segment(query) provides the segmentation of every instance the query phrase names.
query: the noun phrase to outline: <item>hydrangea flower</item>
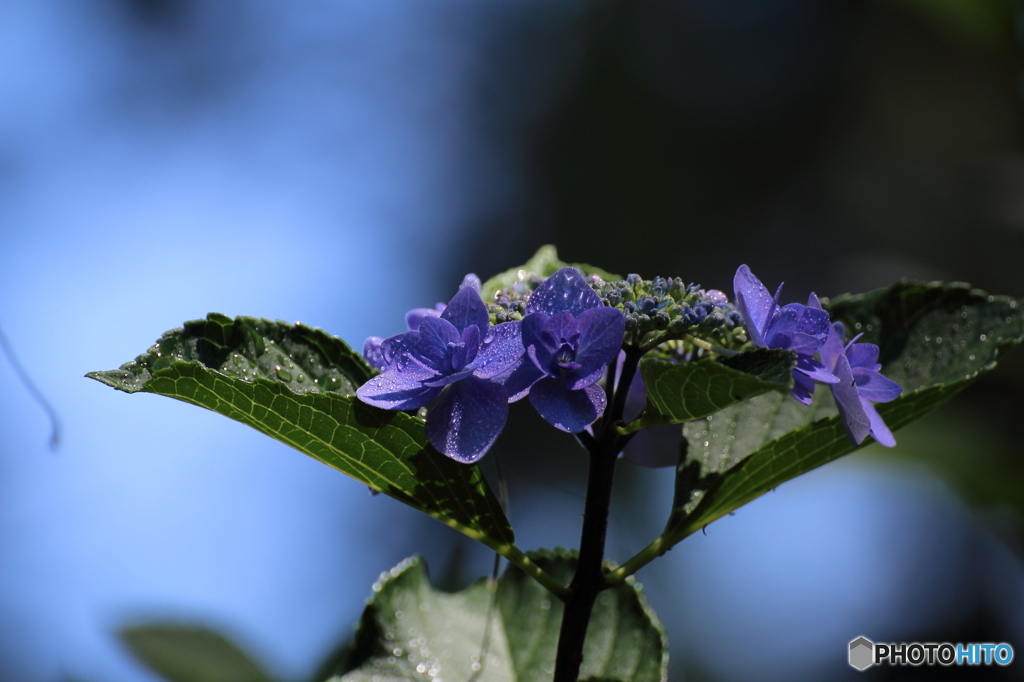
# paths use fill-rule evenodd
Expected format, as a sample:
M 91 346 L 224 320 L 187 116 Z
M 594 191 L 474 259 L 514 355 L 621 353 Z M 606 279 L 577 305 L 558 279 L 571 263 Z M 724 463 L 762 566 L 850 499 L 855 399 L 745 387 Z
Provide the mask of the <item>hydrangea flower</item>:
M 794 351 L 797 355 L 797 364 L 793 371 L 794 385 L 791 394 L 797 401 L 810 406 L 815 381 L 832 384 L 839 380 L 823 364 L 813 358 L 830 333 L 829 315 L 817 305 L 817 298 L 811 293 L 810 306 L 794 303 L 779 307 L 778 302 L 782 287 L 781 283 L 773 297 L 746 265 L 740 265 L 734 278 L 736 305 L 746 324 L 748 335 L 757 348 L 783 349 Z
M 869 343 L 857 343 L 858 335 L 844 347 L 845 330 L 841 321 L 831 325 L 829 335 L 819 351 L 826 368 L 836 375 L 839 381 L 830 387 L 844 427 L 851 440 L 858 445 L 870 434 L 877 442 L 886 447 L 893 447 L 896 441 L 874 406 L 875 402 L 888 402 L 899 396 L 902 390 L 899 384 L 880 374 L 881 365 L 877 363 L 879 346 Z
M 508 322 L 490 328 L 487 311 L 476 287 L 465 284 L 437 316 L 429 315 L 417 316 L 414 329 L 376 343 L 368 340 L 364 352 L 369 358 L 378 356 L 382 373 L 370 379 L 357 390 L 358 398 L 368 404 L 385 409 L 398 410 L 418 409 L 439 398 L 427 416 L 426 435 L 435 448 L 456 460 L 469 463 L 479 460 L 491 446 L 504 426 L 508 411 L 508 397 L 501 380 L 521 361 L 523 354 L 519 322 Z
M 522 343 L 527 355 L 505 384 L 512 402 L 529 394 L 531 403 L 544 419 L 559 429 L 570 432 L 580 432 L 596 420 L 606 407 L 605 391 L 595 384 L 603 375 L 605 368 L 618 354 L 624 337 L 625 321 L 621 311 L 604 305 L 577 268 L 566 267 L 559 270 L 538 286 L 529 299 L 522 322 Z
M 381 348 L 384 338 L 373 336 L 367 338 L 364 344 L 363 355 L 367 362 L 375 369 L 382 371 L 387 368 Z M 418 331 L 421 321 L 424 317 L 439 317 L 447 307 L 445 303 L 439 302 L 432 308 L 416 308 L 408 311 L 405 318 L 407 329 L 411 331 Z M 469 286 L 479 292 L 481 288 L 481 281 L 477 275 L 470 273 L 465 276 L 459 289 Z

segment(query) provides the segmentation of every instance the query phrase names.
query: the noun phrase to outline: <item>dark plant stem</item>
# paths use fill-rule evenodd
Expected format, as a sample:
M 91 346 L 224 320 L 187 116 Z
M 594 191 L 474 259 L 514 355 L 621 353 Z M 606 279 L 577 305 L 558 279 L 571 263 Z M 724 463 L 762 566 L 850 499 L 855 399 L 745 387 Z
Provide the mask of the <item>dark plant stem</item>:
M 621 419 L 627 393 L 641 355 L 636 349 L 628 349 L 618 384 L 610 394 L 605 416 L 595 424 L 597 432 L 593 438 L 580 439 L 587 447 L 589 458 L 588 481 L 580 546 L 575 574 L 569 586 L 569 595 L 565 601 L 557 651 L 554 682 L 577 682 L 583 658 L 583 648 L 587 628 L 597 595 L 608 587 L 603 570 L 604 552 L 615 465 L 624 440 L 616 433 L 614 426 Z

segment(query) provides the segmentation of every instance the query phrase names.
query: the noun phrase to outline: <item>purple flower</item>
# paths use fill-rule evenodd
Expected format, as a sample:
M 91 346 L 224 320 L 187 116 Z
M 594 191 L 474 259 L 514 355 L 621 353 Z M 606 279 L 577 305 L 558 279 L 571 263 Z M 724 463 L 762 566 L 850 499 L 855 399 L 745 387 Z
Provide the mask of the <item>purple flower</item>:
M 511 321 L 490 328 L 487 310 L 476 287 L 464 285 L 438 316 L 426 315 L 418 318 L 415 329 L 375 343 L 371 337 L 363 351 L 369 357 L 378 353 L 383 372 L 365 383 L 356 392 L 361 401 L 380 408 L 396 410 L 417 409 L 440 397 L 428 414 L 425 433 L 435 448 L 454 459 L 468 463 L 475 462 L 486 453 L 504 426 L 508 411 L 507 393 L 500 379 L 520 363 L 523 354 L 520 323 Z
M 838 377 L 839 382 L 831 385 L 832 393 L 846 432 L 854 444 L 860 444 L 869 434 L 879 443 L 887 447 L 893 447 L 896 441 L 874 406 L 875 402 L 889 402 L 901 394 L 901 386 L 880 374 L 881 365 L 877 364 L 879 346 L 868 343 L 855 343 L 860 334 L 844 347 L 845 329 L 840 321 L 831 326 L 829 335 L 819 351 L 825 366 Z
M 545 420 L 563 431 L 580 432 L 596 420 L 606 406 L 606 394 L 596 383 L 602 376 L 606 367 L 617 355 L 623 342 L 625 322 L 622 312 L 604 305 L 577 268 L 565 267 L 550 276 L 531 294 L 522 323 L 522 341 L 527 357 L 508 379 L 506 385 L 511 402 L 529 394 L 531 403 Z
M 791 394 L 797 401 L 810 406 L 815 381 L 832 384 L 839 380 L 823 364 L 813 358 L 829 334 L 829 315 L 817 304 L 817 299 L 812 292 L 809 302 L 810 307 L 795 303 L 779 307 L 778 302 L 782 287 L 781 283 L 773 298 L 747 265 L 741 265 L 734 278 L 736 304 L 745 322 L 751 340 L 758 348 L 782 349 L 794 351 L 797 355 L 797 364 L 793 371 L 794 385 Z

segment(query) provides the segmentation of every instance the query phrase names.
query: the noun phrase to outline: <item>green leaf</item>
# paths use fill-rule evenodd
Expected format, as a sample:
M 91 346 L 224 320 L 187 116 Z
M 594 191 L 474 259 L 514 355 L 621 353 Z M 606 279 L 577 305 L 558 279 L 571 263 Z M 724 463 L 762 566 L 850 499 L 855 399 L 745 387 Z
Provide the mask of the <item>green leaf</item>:
M 556 247 L 552 245 L 543 245 L 524 265 L 510 269 L 492 277 L 483 284 L 481 290 L 481 296 L 485 302 L 493 300 L 496 292 L 526 278 L 532 274 L 547 277 L 563 267 L 570 265 L 579 269 L 585 274 L 597 275 L 606 281 L 615 281 L 623 279 L 618 275 L 613 274 L 596 267 L 579 263 L 568 263 L 561 261 L 558 257 Z
M 238 646 L 221 634 L 202 626 L 186 626 L 168 623 L 153 623 L 123 628 L 118 634 L 134 656 L 149 669 L 170 682 L 274 682 L 272 678 Z
M 647 357 L 641 361 L 640 368 L 647 394 L 647 405 L 639 418 L 622 429 L 623 434 L 654 426 L 687 422 L 706 417 L 740 401 L 772 390 L 787 392 L 793 387 L 791 371 L 795 364 L 795 356 L 791 351 L 760 349 L 720 361 L 706 358 L 693 362 L 677 363 Z
M 982 374 L 992 369 L 1001 354 L 1024 339 L 1024 313 L 1013 298 L 992 296 L 958 283 L 948 285 L 901 282 L 889 288 L 855 296 L 845 295 L 826 304 L 834 320 L 843 321 L 849 334 L 863 333 L 861 341 L 879 344 L 883 373 L 901 384 L 905 392 L 896 400 L 876 407 L 893 432 L 940 406 Z M 615 572 L 615 580 L 629 574 L 692 533 L 781 484 L 861 447 L 850 442 L 841 424 L 829 390 L 819 387 L 809 409 L 781 393 L 765 393 L 683 426 L 688 453 L 677 469 L 675 501 L 664 534 Z
M 372 488 L 418 509 L 502 553 L 510 553 L 514 542 L 512 530 L 478 466 L 459 464 L 429 446 L 421 419 L 405 413 L 382 410 L 364 404 L 351 395 L 374 371 L 340 339 L 302 325 L 243 317 L 233 319 L 212 313 L 206 319 L 188 322 L 183 329 L 169 331 L 145 354 L 115 370 L 86 375 L 122 391 L 155 393 L 204 407 L 248 425 L 352 477 Z
M 563 604 L 517 568 L 511 565 L 495 586 L 489 581 L 480 581 L 455 594 L 440 593 L 430 585 L 424 562 L 412 557 L 382 576 L 373 586 L 374 594 L 362 617 L 356 641 L 355 669 L 340 678 L 345 682 L 390 682 L 430 679 L 488 682 L 521 682 L 552 679 Z M 631 580 L 599 594 L 588 628 L 580 679 L 650 682 L 667 680 L 667 642 L 662 627 L 643 596 L 639 584 Z M 531 559 L 555 577 L 568 583 L 575 568 L 575 557 L 564 551 L 531 553 Z

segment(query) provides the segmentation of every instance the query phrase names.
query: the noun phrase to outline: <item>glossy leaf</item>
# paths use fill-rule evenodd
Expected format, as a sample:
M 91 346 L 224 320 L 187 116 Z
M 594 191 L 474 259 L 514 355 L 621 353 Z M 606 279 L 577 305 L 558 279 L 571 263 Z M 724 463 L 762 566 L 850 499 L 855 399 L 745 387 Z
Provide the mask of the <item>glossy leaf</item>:
M 119 634 L 121 639 L 135 657 L 150 670 L 169 682 L 274 682 L 272 678 L 237 645 L 218 632 L 201 626 L 186 626 L 169 623 L 153 623 L 123 628 Z
M 423 560 L 413 557 L 385 574 L 373 586 L 374 594 L 363 615 L 357 635 L 353 670 L 335 680 L 347 682 L 393 682 L 424 679 L 473 680 L 480 682 L 524 682 L 550 680 L 553 670 L 563 604 L 514 566 L 510 567 L 496 585 L 482 580 L 459 592 L 448 595 L 431 587 Z M 642 594 L 639 585 L 632 580 L 600 593 L 588 628 L 580 679 L 652 682 L 666 680 L 667 658 L 665 633 Z M 575 560 L 568 552 L 531 552 L 531 559 L 552 575 L 567 582 L 575 569 Z
M 115 370 L 86 375 L 120 390 L 160 394 L 204 407 L 250 426 L 350 476 L 372 488 L 419 509 L 500 552 L 512 552 L 513 532 L 478 467 L 457 463 L 434 450 L 427 441 L 421 419 L 405 413 L 382 410 L 361 403 L 352 394 L 374 371 L 340 339 L 302 325 L 242 317 L 234 319 L 213 314 L 165 334 L 147 353 Z
M 793 386 L 791 371 L 795 364 L 795 355 L 789 351 L 760 349 L 719 361 L 708 357 L 694 362 L 678 363 L 652 358 L 641 360 L 640 369 L 646 389 L 647 405 L 639 418 L 621 430 L 626 433 L 653 426 L 688 422 L 708 416 L 746 399 L 770 391 L 788 392 Z
M 883 373 L 903 385 L 904 392 L 897 400 L 875 406 L 893 431 L 939 407 L 984 372 L 992 369 L 1001 353 L 1024 340 L 1024 315 L 1018 301 L 1011 298 L 991 296 L 962 284 L 949 285 L 900 282 L 892 287 L 857 296 L 845 295 L 825 304 L 834 319 L 845 322 L 849 334 L 863 333 L 861 341 L 879 344 Z M 616 579 L 629 574 L 683 538 L 786 481 L 859 448 L 847 438 L 828 389 L 819 384 L 812 405 L 808 408 L 777 392 L 765 393 L 684 426 L 688 454 L 677 468 L 675 505 L 663 535 L 615 572 Z
M 556 248 L 552 245 L 543 245 L 524 265 L 510 269 L 492 277 L 482 284 L 481 296 L 486 303 L 493 300 L 496 292 L 525 279 L 532 274 L 547 278 L 561 268 L 570 265 L 579 269 L 585 274 L 597 275 L 606 281 L 614 281 L 622 279 L 619 275 L 613 274 L 596 267 L 579 263 L 566 263 L 558 258 Z

